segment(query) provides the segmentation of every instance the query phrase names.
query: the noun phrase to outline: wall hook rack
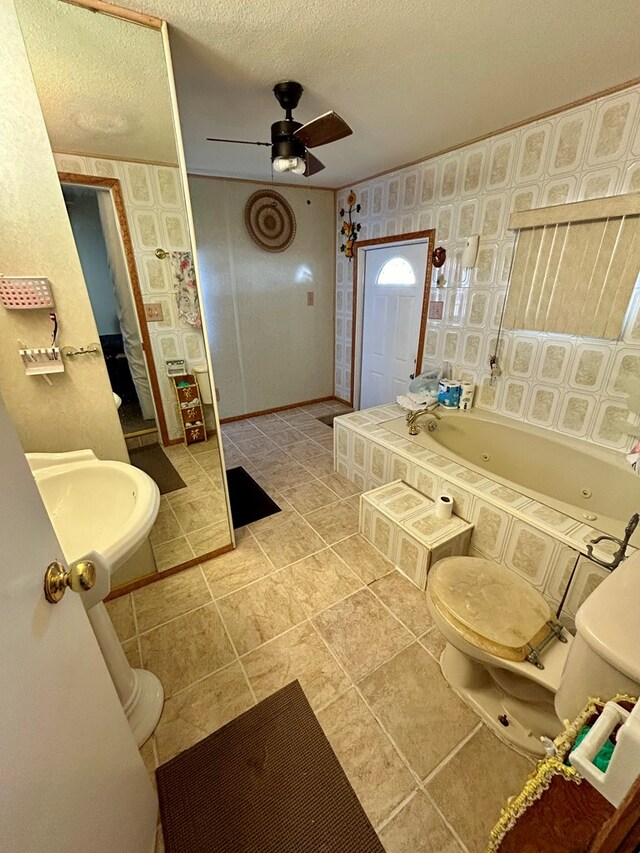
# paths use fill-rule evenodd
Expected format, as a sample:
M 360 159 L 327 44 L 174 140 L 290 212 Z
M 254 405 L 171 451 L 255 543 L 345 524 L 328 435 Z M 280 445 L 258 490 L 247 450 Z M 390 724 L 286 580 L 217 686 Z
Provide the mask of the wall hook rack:
M 79 356 L 98 354 L 101 354 L 101 347 L 96 343 L 91 343 L 84 347 L 77 348 L 69 346 L 62 348 L 62 355 L 66 358 L 74 359 Z

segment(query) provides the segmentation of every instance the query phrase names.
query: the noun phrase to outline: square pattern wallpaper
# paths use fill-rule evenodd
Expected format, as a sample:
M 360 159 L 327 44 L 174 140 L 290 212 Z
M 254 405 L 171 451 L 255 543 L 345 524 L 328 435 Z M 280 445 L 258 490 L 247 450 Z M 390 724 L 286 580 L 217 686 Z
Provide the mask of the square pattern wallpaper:
M 202 331 L 179 319 L 175 296 L 175 283 L 170 258 L 161 260 L 155 257 L 155 250 L 160 247 L 167 251 L 191 251 L 191 243 L 179 170 L 175 167 L 60 154 L 53 154 L 59 171 L 119 179 L 132 241 L 142 295 L 145 302 L 161 303 L 163 320 L 148 323 L 150 339 L 170 438 L 177 439 L 183 435 L 176 408 L 175 393 L 166 374 L 165 363 L 167 359 L 184 358 L 191 366 L 205 362 L 205 356 Z
M 507 228 L 510 212 L 640 191 L 640 85 L 383 176 L 352 185 L 362 209 L 356 220 L 362 223 L 359 240 L 436 228 L 436 244 L 447 248 L 447 262 L 435 272 L 431 299 L 443 302 L 442 320 L 428 320 L 423 369 L 450 363 L 456 377 L 476 382 L 476 406 L 615 449 L 625 450 L 632 440 L 619 428 L 629 417 L 623 383 L 625 376 L 640 377 L 640 283 L 636 283 L 619 341 L 608 341 L 536 332 L 502 331 L 498 351 L 502 375 L 490 386 L 488 360 L 495 350 L 515 238 Z M 335 394 L 346 401 L 350 399 L 352 331 L 352 263 L 341 254 L 338 234 L 336 277 L 336 341 Z M 469 270 L 460 266 L 467 235 L 481 235 L 476 267 Z M 338 194 L 337 209 L 346 206 L 348 188 Z M 444 285 L 436 287 L 436 275 L 444 274 Z

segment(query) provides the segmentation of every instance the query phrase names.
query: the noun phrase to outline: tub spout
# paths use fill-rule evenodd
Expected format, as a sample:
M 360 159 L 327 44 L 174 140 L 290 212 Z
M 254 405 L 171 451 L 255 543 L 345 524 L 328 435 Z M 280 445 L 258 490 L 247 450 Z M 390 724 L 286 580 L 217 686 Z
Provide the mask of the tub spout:
M 625 529 L 625 536 L 621 539 L 617 537 L 603 535 L 591 540 L 591 544 L 587 544 L 587 554 L 590 559 L 601 566 L 610 570 L 614 570 L 625 558 L 628 544 L 640 521 L 640 516 L 637 512 L 630 519 Z M 593 546 L 602 541 L 610 541 L 619 545 L 618 550 L 614 553 L 610 562 L 602 560 L 594 556 L 593 551 Z
M 406 418 L 409 429 L 409 435 L 418 435 L 418 427 L 417 422 L 420 417 L 428 415 L 437 420 L 441 420 L 441 416 L 434 410 L 440 405 L 436 402 L 422 409 L 409 413 Z M 429 429 L 431 430 L 436 427 L 433 421 L 429 425 Z

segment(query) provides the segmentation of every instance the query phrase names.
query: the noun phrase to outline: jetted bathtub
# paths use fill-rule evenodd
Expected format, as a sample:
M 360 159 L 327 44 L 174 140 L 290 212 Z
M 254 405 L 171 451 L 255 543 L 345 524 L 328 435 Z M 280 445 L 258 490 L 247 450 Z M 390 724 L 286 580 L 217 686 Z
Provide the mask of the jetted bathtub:
M 430 418 L 426 415 L 418 421 L 419 435 L 409 436 L 405 415 L 380 424 L 384 428 L 419 444 L 431 451 L 451 458 L 569 516 L 609 534 L 621 536 L 631 514 L 640 511 L 640 478 L 628 465 L 622 452 L 605 449 L 586 442 L 476 409 L 466 412 L 439 407 L 437 411 L 441 418 L 433 432 L 426 431 Z M 640 547 L 640 530 L 631 541 Z

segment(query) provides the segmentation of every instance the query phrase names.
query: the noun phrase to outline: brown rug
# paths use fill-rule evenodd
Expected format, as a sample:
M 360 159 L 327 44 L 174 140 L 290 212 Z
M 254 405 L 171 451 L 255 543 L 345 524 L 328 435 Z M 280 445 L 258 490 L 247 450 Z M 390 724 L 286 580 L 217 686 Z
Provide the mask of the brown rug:
M 145 472 L 157 484 L 161 495 L 186 487 L 186 485 L 158 443 L 128 450 L 131 464 Z
M 294 681 L 156 770 L 161 816 L 166 853 L 334 853 L 384 853 L 384 849 L 363 810 L 298 682 Z

